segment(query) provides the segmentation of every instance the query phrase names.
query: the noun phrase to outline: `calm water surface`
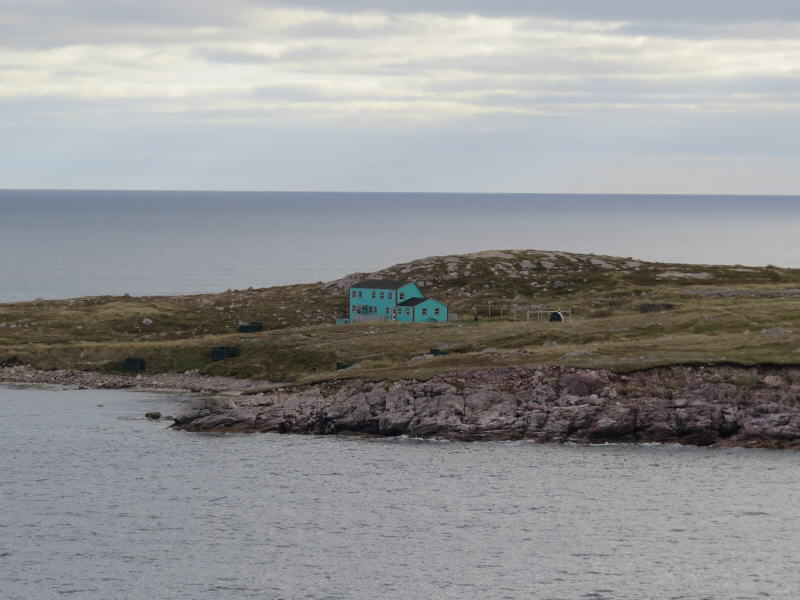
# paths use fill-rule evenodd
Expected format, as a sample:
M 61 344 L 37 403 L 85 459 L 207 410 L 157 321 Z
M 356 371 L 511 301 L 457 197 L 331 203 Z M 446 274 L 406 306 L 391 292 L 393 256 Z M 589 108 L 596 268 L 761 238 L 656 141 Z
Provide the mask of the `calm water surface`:
M 548 195 L 303 193 L 0 191 L 0 302 L 108 294 L 180 294 L 331 280 L 352 272 L 378 270 L 399 262 L 430 256 L 494 249 L 520 248 L 585 252 L 677 262 L 800 267 L 797 226 L 800 221 L 800 197 L 764 197 Z
M 97 599 L 374 599 L 379 598 L 584 599 L 705 598 L 714 599 L 797 598 L 800 582 L 800 460 L 795 452 L 608 446 L 538 446 L 528 443 L 455 443 L 268 435 L 205 435 L 176 432 L 139 418 L 149 409 L 175 410 L 183 399 L 143 392 L 29 389 L 0 387 L 0 594 L 4 600 L 64 598 Z

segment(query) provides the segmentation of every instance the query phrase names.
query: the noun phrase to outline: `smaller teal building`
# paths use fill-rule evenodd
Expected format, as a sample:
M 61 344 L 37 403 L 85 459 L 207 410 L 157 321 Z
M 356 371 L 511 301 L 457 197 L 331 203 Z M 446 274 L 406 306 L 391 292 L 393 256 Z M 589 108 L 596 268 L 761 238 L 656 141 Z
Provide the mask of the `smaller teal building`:
M 390 280 L 364 280 L 353 285 L 349 290 L 349 302 L 348 317 L 337 321 L 346 322 L 376 321 L 425 322 L 446 322 L 448 318 L 448 306 L 437 300 L 425 297 L 416 283 Z

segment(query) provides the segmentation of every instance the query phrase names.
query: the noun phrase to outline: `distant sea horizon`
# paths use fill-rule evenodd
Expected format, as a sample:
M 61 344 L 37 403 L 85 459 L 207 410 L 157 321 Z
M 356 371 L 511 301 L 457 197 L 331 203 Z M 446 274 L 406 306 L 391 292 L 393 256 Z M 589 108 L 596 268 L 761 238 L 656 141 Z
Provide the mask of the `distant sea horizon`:
M 789 198 L 800 199 L 800 194 L 766 193 L 761 194 L 709 193 L 673 193 L 639 192 L 512 192 L 503 191 L 489 192 L 446 191 L 424 190 L 419 191 L 377 190 L 355 190 L 337 189 L 315 190 L 311 189 L 301 190 L 224 189 L 160 188 L 0 188 L 0 193 L 13 192 L 59 192 L 71 193 L 80 192 L 103 193 L 204 193 L 245 194 L 385 194 L 412 195 L 487 196 L 563 196 L 574 197 L 578 196 L 595 197 L 661 197 L 728 198 Z
M 0 190 L 0 302 L 98 295 L 175 295 L 332 280 L 353 272 L 368 272 L 427 256 L 504 249 L 530 249 L 590 253 L 678 263 L 800 267 L 800 243 L 795 229 L 800 221 L 800 195 L 552 194 L 405 192 L 292 192 L 113 190 Z

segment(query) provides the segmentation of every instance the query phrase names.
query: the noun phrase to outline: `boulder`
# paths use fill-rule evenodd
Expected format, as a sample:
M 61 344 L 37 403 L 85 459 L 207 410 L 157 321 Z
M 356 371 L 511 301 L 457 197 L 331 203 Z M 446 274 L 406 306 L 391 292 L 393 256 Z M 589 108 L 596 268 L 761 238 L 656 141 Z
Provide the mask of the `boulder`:
M 606 384 L 598 375 L 589 373 L 576 373 L 567 375 L 561 378 L 561 383 L 569 393 L 578 396 L 588 396 L 594 393 L 599 393 Z
M 761 334 L 771 336 L 780 335 L 788 335 L 793 333 L 793 330 L 787 328 L 781 327 L 772 327 L 761 330 Z

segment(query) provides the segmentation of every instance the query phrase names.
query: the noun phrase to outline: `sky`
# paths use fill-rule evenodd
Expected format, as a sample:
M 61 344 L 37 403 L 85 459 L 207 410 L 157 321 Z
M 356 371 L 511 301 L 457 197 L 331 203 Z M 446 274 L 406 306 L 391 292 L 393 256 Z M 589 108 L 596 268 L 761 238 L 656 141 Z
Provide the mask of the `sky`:
M 300 0 L 292 3 L 251 0 L 0 0 L 0 188 L 418 191 L 461 192 L 800 194 L 800 4 L 795 0 L 671 0 L 582 0 L 406 1 Z

